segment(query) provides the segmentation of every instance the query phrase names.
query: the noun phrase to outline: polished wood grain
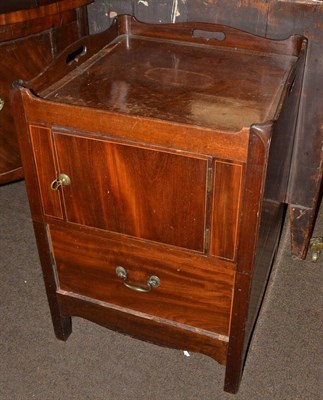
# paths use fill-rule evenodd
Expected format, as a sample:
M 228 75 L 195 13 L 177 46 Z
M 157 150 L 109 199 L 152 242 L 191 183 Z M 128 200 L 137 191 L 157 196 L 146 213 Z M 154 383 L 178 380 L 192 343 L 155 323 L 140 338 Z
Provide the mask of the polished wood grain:
M 58 14 L 63 12 L 69 10 L 84 6 L 90 3 L 92 0 L 54 0 L 52 1 L 48 1 L 47 4 L 41 4 L 37 7 L 30 7 L 27 9 L 21 11 L 17 11 L 0 14 L 0 25 L 17 24 L 29 20 L 35 20 L 52 15 Z
M 36 34 L 44 31 L 48 29 L 57 28 L 61 24 L 65 25 L 72 22 L 75 22 L 76 16 L 75 10 L 68 10 L 63 13 L 59 14 L 50 14 L 47 16 L 30 19 L 26 18 L 16 22 L 15 22 L 14 18 L 11 23 L 6 23 L 5 19 L 0 26 L 1 38 L 2 41 L 9 40 L 19 39 L 23 38 L 29 34 Z M 75 40 L 79 36 L 75 36 Z M 17 14 L 15 13 L 9 13 L 12 14 Z
M 133 17 L 131 27 L 131 33 L 151 37 L 158 36 L 165 39 L 176 39 L 193 43 L 207 44 L 219 47 L 225 47 L 229 49 L 239 48 L 241 50 L 261 52 L 268 54 L 297 55 L 300 49 L 302 38 L 295 35 L 285 40 L 275 41 L 258 36 L 252 35 L 246 32 L 232 28 L 227 25 L 215 24 L 211 24 L 200 22 L 195 22 L 192 30 L 192 22 L 182 22 L 177 24 L 178 28 L 174 30 L 174 24 L 158 24 L 153 32 L 147 27 L 150 24 L 135 24 Z M 212 38 L 212 31 L 216 35 Z M 220 36 L 216 37 L 217 32 Z
M 67 221 L 122 233 L 129 235 L 188 248 L 202 252 L 204 251 L 205 217 L 207 181 L 207 158 L 180 155 L 127 145 L 98 140 L 97 138 L 87 139 L 72 134 L 54 133 L 54 140 L 60 173 L 65 173 L 71 178 L 71 184 L 62 190 Z
M 211 235 L 210 254 L 231 260 L 235 260 L 237 245 L 238 235 L 239 215 L 241 203 L 241 194 L 243 174 L 243 166 L 238 164 L 233 164 L 216 160 L 214 170 L 214 191 L 213 200 L 212 225 Z
M 288 196 L 289 174 L 291 168 L 293 153 L 294 137 L 287 132 L 296 131 L 297 118 L 299 107 L 301 89 L 303 81 L 306 53 L 305 49 L 301 53 L 298 62 L 295 67 L 291 72 L 289 77 L 290 87 L 287 91 L 285 97 L 285 101 L 281 108 L 279 117 L 272 126 L 272 134 L 267 164 L 267 171 L 264 189 L 262 208 L 260 218 L 259 238 L 256 253 L 256 260 L 253 275 L 253 282 L 250 294 L 250 302 L 248 320 L 246 328 L 246 336 L 250 337 L 261 303 L 270 271 L 272 263 L 277 247 L 287 207 L 286 197 Z
M 235 278 L 235 292 L 232 311 L 232 315 L 230 331 L 230 339 L 228 349 L 227 364 L 225 378 L 225 390 L 232 393 L 236 393 L 238 391 L 249 338 L 246 333 L 246 324 L 248 316 L 248 309 L 251 289 L 253 281 L 251 278 L 255 266 L 255 262 L 257 247 L 257 239 L 260 227 L 260 220 L 259 216 L 262 208 L 262 198 L 264 190 L 264 180 L 266 172 L 266 161 L 268 158 L 271 133 L 271 126 L 270 124 L 262 126 L 255 126 L 251 129 L 250 136 L 248 159 L 243 194 L 243 210 L 241 218 L 241 228 L 239 240 L 239 245 L 237 257 L 237 272 Z
M 49 243 L 43 253 L 52 252 L 52 271 L 44 264 L 50 281 L 56 276 L 53 313 L 56 332 L 61 330 L 60 317 L 80 316 L 141 339 L 178 348 L 187 348 L 207 354 L 226 364 L 225 390 L 234 394 L 238 390 L 249 341 L 263 296 L 278 241 L 285 208 L 291 152 L 306 50 L 305 38 L 294 37 L 282 42 L 269 41 L 216 25 L 192 24 L 149 26 L 125 16 L 115 21 L 109 31 L 80 40 L 64 51 L 43 74 L 29 82 L 16 82 L 13 97 L 26 175 L 26 183 L 34 221 L 47 230 Z M 55 191 L 63 210 L 63 218 L 45 214 L 42 208 L 41 178 L 47 174 L 49 169 L 70 175 L 71 183 Z M 125 287 L 114 269 L 121 264 L 128 272 L 129 283 L 143 288 L 149 276 L 158 275 L 162 284 L 148 293 L 136 293 Z M 207 119 L 192 117 L 191 101 L 195 95 L 215 103 L 218 112 Z M 212 32 L 224 29 L 231 38 L 219 47 L 213 39 L 191 37 L 195 29 Z M 222 61 L 232 73 L 212 86 L 207 75 L 220 78 L 214 60 Z M 249 61 L 245 75 L 237 67 L 237 54 Z M 51 161 L 45 166 L 36 152 L 37 148 L 46 150 Z M 236 118 L 242 99 L 250 102 L 240 117 Z M 224 96 L 228 100 L 221 115 L 219 105 Z M 176 56 L 172 65 L 166 57 L 167 50 Z M 145 77 L 140 76 L 137 64 L 143 67 Z M 112 67 L 110 61 L 121 63 L 119 68 Z M 129 60 L 127 75 L 122 66 Z M 250 105 L 254 96 L 259 104 Z M 233 116 L 233 124 L 224 114 Z M 198 76 L 193 84 L 192 74 Z M 149 112 L 149 99 L 153 112 Z M 268 80 L 264 70 L 272 79 Z
M 17 79 L 30 79 L 39 73 L 47 65 L 68 45 L 86 33 L 83 28 L 85 24 L 84 17 L 85 9 L 77 11 L 73 8 L 83 6 L 90 1 L 79 0 L 73 2 L 63 0 L 59 7 L 57 3 L 28 10 L 14 11 L 0 14 L 0 66 L 1 70 L 0 95 L 4 105 L 0 113 L 0 185 L 23 177 L 18 143 L 14 126 L 14 120 L 9 95 L 12 82 Z
M 121 240 L 117 237 L 113 240 L 108 240 L 88 232 L 50 226 L 49 230 L 55 259 L 59 283 L 58 291 L 62 293 L 70 292 L 145 314 L 147 318 L 163 319 L 187 325 L 199 329 L 227 336 L 229 329 L 234 272 L 205 262 L 202 257 L 196 261 L 182 255 L 181 259 L 173 256 L 170 251 L 169 257 L 164 252 L 147 249 L 141 243 L 125 239 Z M 123 280 L 116 276 L 116 269 L 120 265 L 127 270 L 129 283 L 141 287 L 145 287 L 147 279 L 151 276 L 158 276 L 160 280 L 160 287 L 152 289 L 150 293 L 139 293 L 131 290 L 123 285 Z
M 281 106 L 278 117 L 273 125 L 253 126 L 249 147 L 245 188 L 240 242 L 237 258 L 238 268 L 235 285 L 237 294 L 233 305 L 233 316 L 237 313 L 240 317 L 244 315 L 245 323 L 236 324 L 236 319 L 232 325 L 232 333 L 229 344 L 226 377 L 226 386 L 228 391 L 236 392 L 239 384 L 235 379 L 242 370 L 245 357 L 266 288 L 274 257 L 276 253 L 286 210 L 286 200 L 294 141 L 294 137 L 290 133 L 295 131 L 305 64 L 306 48 L 304 48 L 300 55 L 298 62 L 290 72 L 288 80 L 289 84 L 285 89 L 285 101 Z M 252 242 L 250 237 L 253 231 L 259 236 L 253 252 L 250 247 Z M 240 355 L 233 349 L 240 348 Z M 230 356 L 235 352 L 235 358 Z M 266 171 L 262 168 L 266 164 Z M 252 280 L 247 278 L 252 275 Z M 244 221 L 247 215 L 248 221 Z M 252 253 L 254 258 L 250 258 Z
M 185 24 L 180 24 L 177 30 L 182 34 L 178 37 L 182 40 L 193 40 L 185 46 L 158 40 L 136 38 L 136 34 L 140 35 L 168 37 L 173 34 L 173 29 L 167 25 L 152 33 L 147 27 L 128 18 L 129 30 L 132 36 L 121 39 L 107 48 L 103 49 L 96 62 L 84 69 L 84 72 L 78 70 L 71 74 L 68 82 L 59 82 L 47 91 L 46 98 L 51 101 L 101 109 L 119 113 L 159 119 L 225 131 L 238 132 L 243 128 L 248 127 L 255 121 L 264 122 L 274 118 L 273 112 L 277 107 L 281 94 L 281 78 L 295 62 L 295 57 L 278 57 L 273 54 L 267 55 L 260 53 L 268 43 L 259 40 L 260 47 L 242 49 L 229 51 L 234 44 L 245 43 L 243 35 L 237 39 L 230 29 L 225 27 L 217 27 L 226 33 L 225 50 L 220 49 L 219 44 L 209 39 L 206 44 L 188 34 L 189 30 Z M 300 41 L 289 39 L 282 49 L 295 46 L 295 50 L 289 49 L 292 56 Z M 212 29 L 206 24 L 196 24 L 196 29 Z M 264 90 L 259 91 L 257 85 L 260 80 Z M 194 63 L 195 57 L 199 58 L 200 63 Z M 259 51 L 259 55 L 248 51 Z M 190 56 L 194 50 L 194 57 Z M 149 62 L 146 61 L 149 54 Z M 237 71 L 236 65 L 240 66 Z M 227 113 L 229 107 L 231 112 Z
M 61 198 L 60 192 L 56 192 L 51 189 L 51 184 L 58 176 L 58 171 L 53 149 L 53 144 L 51 132 L 49 128 L 31 125 L 30 128 L 30 136 L 37 174 L 38 183 L 41 197 L 41 202 L 44 215 L 48 216 L 52 216 L 63 219 L 63 211 L 60 196 Z
M 293 162 L 290 172 L 290 180 L 288 201 L 290 208 L 292 251 L 293 255 L 305 259 L 314 225 L 321 197 L 323 154 L 321 150 L 323 111 L 323 97 L 321 93 L 322 81 L 322 66 L 321 57 L 323 40 L 322 35 L 322 20 L 323 6 L 321 1 L 267 0 L 242 1 L 232 0 L 227 1 L 213 0 L 198 0 L 186 2 L 176 2 L 165 0 L 161 2 L 136 3 L 132 0 L 121 2 L 117 0 L 104 0 L 94 5 L 90 26 L 92 32 L 98 32 L 103 26 L 107 27 L 111 24 L 116 14 L 132 13 L 139 20 L 151 23 L 160 23 L 198 21 L 228 25 L 254 34 L 273 39 L 283 39 L 295 33 L 309 37 L 308 60 L 306 64 L 305 79 L 303 88 L 304 92 L 298 120 L 296 144 L 293 153 Z M 111 10 L 107 17 L 103 11 L 107 9 Z
M 169 321 L 141 318 L 141 315 L 132 314 L 127 310 L 103 303 L 93 301 L 89 302 L 87 298 L 79 296 L 68 296 L 58 293 L 57 296 L 61 312 L 65 315 L 77 316 L 92 321 L 105 327 L 141 340 L 160 345 L 178 349 L 199 352 L 212 357 L 221 364 L 225 365 L 226 361 L 227 349 L 228 343 L 224 340 L 220 340 L 217 335 L 207 334 L 197 330 L 191 329 L 186 325 L 172 323 Z
M 25 77 L 30 79 L 52 60 L 51 47 L 50 39 L 48 35 L 42 35 L 36 40 L 32 37 L 14 41 L 14 43 L 10 42 L 6 42 L 0 43 L 0 54 L 4 55 L 0 58 L 1 77 L 0 86 L 0 96 L 4 102 L 3 108 L 0 112 L 0 183 L 4 183 L 13 178 L 20 178 L 23 176 L 21 167 L 21 163 L 18 143 L 14 126 L 14 118 L 11 111 L 9 93 L 11 82 L 19 77 Z M 28 59 L 28 63 L 24 62 Z
M 248 129 L 241 129 L 239 133 L 230 134 L 230 132 L 216 131 L 196 126 L 174 123 L 153 118 L 143 118 L 136 116 L 114 113 L 93 108 L 82 108 L 82 113 L 80 118 L 79 107 L 41 100 L 26 89 L 22 89 L 22 95 L 24 99 L 24 105 L 28 120 L 32 125 L 36 121 L 41 121 L 45 111 L 48 124 L 60 126 L 75 131 L 83 131 L 97 135 L 107 139 L 112 138 L 132 142 L 138 141 L 150 145 L 154 145 L 157 137 L 159 146 L 165 149 L 174 148 L 180 151 L 202 154 L 211 154 L 219 158 L 232 159 L 241 162 L 245 162 L 247 157 L 248 139 Z M 49 72 L 45 71 L 44 76 L 50 76 Z M 174 134 L 174 125 L 176 129 L 176 134 Z M 108 118 L 109 123 L 105 123 Z M 190 137 L 189 142 L 186 137 Z
M 56 278 L 52 266 L 52 252 L 51 252 L 47 228 L 44 224 L 37 222 L 33 223 L 37 246 L 38 248 L 45 286 L 50 310 L 55 334 L 58 339 L 66 341 L 72 331 L 72 321 L 70 316 L 62 314 L 58 303 L 58 299 L 56 282 Z

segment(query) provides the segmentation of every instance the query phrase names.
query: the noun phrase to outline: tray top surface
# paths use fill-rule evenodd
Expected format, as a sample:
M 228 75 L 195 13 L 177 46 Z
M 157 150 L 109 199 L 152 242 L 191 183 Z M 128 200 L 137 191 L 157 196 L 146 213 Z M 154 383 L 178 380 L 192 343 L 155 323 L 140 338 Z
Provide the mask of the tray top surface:
M 297 59 L 296 57 L 250 52 L 242 50 L 147 38 L 136 36 L 122 36 L 104 48 L 92 58 L 51 87 L 46 90 L 44 97 L 52 101 L 88 107 L 142 117 L 147 117 L 227 131 L 236 132 L 255 123 L 262 123 L 274 118 L 290 69 Z

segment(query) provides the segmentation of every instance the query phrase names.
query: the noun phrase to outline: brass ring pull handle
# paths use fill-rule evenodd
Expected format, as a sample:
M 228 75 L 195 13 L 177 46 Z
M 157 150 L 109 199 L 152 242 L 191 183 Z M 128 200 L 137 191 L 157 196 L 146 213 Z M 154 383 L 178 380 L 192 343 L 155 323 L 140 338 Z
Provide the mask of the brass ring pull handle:
M 146 283 L 146 287 L 143 287 L 132 285 L 127 282 L 126 281 L 128 277 L 127 272 L 124 267 L 118 266 L 116 269 L 116 273 L 119 278 L 123 279 L 123 284 L 128 288 L 134 291 L 144 293 L 150 292 L 152 289 L 152 287 L 156 287 L 156 288 L 160 286 L 160 279 L 156 276 L 152 276 L 148 279 Z
M 59 174 L 58 178 L 53 181 L 52 182 L 50 186 L 52 190 L 56 191 L 57 190 L 62 186 L 65 186 L 70 185 L 71 181 L 68 175 L 64 174 Z
M 3 99 L 0 97 L 0 112 L 3 108 L 5 103 Z

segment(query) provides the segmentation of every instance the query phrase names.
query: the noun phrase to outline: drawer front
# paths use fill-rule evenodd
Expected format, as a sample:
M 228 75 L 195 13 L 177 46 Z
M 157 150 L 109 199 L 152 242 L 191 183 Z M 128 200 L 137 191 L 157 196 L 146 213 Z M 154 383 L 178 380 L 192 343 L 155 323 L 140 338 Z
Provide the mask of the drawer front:
M 206 257 L 181 253 L 179 250 L 170 248 L 166 251 L 154 244 L 148 246 L 143 242 L 129 239 L 117 234 L 111 234 L 108 239 L 84 230 L 65 229 L 60 226 L 51 226 L 49 230 L 56 264 L 59 287 L 59 291 L 70 292 L 146 314 L 147 318 L 156 317 L 201 329 L 228 336 L 234 274 L 231 269 L 216 266 Z M 146 289 L 147 281 L 151 276 L 157 276 L 160 280 L 160 287 L 153 287 L 149 293 L 137 292 L 125 286 L 122 278 L 118 277 L 116 271 L 117 267 L 123 267 L 128 275 L 127 284 Z

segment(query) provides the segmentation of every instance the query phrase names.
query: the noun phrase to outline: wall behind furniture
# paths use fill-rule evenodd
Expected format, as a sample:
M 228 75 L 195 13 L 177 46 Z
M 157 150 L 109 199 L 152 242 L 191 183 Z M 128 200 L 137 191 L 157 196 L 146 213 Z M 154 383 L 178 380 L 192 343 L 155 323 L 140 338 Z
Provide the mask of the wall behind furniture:
M 156 0 L 97 0 L 89 7 L 90 29 L 91 32 L 97 32 L 109 26 L 112 20 L 117 14 L 121 14 L 123 13 L 135 15 L 137 19 L 146 22 L 150 22 L 163 23 L 184 21 L 188 19 L 187 11 L 189 3 L 199 4 L 202 1 L 178 0 L 164 0 L 160 1 Z

